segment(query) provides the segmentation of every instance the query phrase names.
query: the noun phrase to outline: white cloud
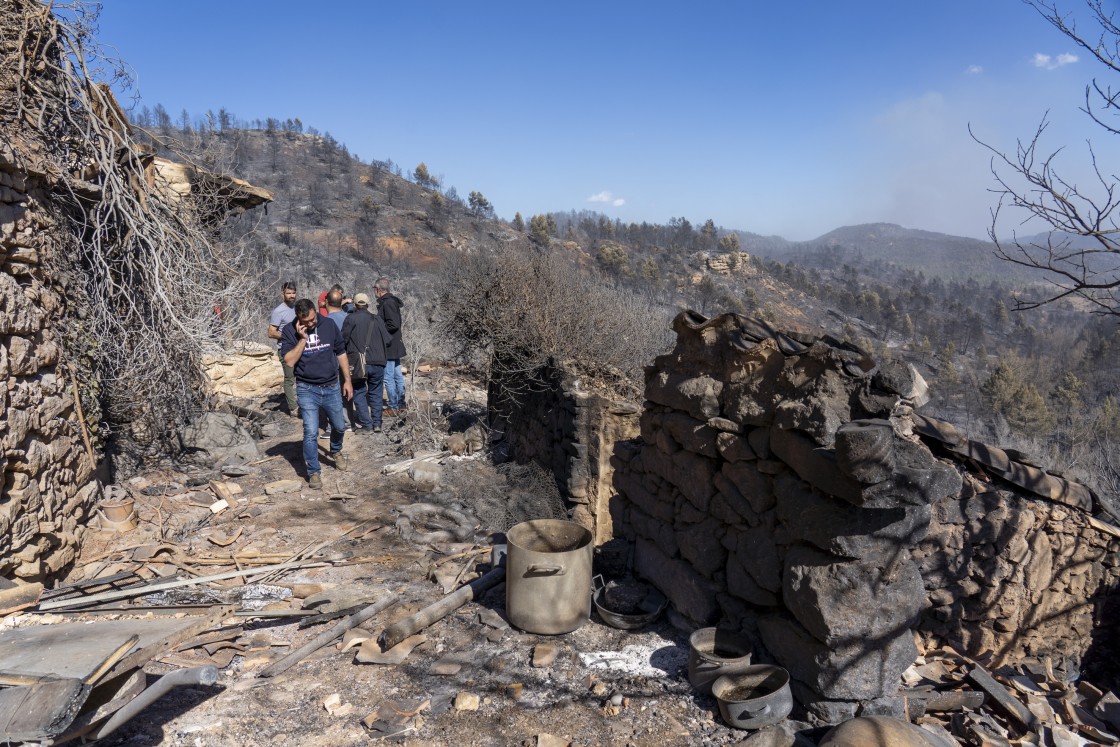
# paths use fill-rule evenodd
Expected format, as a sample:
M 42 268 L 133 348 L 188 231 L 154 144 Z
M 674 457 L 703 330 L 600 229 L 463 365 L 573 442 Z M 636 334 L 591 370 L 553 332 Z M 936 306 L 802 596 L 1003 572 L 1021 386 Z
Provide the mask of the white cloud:
M 1063 53 L 1053 57 L 1050 55 L 1036 52 L 1031 63 L 1036 67 L 1047 70 L 1053 70 L 1071 64 L 1078 62 L 1079 59 L 1077 55 L 1069 53 Z
M 981 74 L 985 68 L 979 65 L 974 64 L 969 66 L 966 70 L 967 74 L 974 75 Z
M 586 202 L 610 204 L 615 207 L 619 207 L 625 204 L 625 199 L 621 198 L 615 198 L 610 191 L 602 191 L 587 198 Z

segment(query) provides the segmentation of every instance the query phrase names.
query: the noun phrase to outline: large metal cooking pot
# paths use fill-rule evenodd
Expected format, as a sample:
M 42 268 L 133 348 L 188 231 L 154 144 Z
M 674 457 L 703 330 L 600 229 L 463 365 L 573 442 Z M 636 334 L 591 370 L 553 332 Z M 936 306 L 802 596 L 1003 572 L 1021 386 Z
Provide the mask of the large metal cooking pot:
M 591 605 L 592 535 L 588 530 L 572 522 L 550 519 L 538 519 L 517 524 L 507 532 L 506 608 L 510 624 L 527 632 L 549 635 L 566 633 L 578 628 L 589 618 Z

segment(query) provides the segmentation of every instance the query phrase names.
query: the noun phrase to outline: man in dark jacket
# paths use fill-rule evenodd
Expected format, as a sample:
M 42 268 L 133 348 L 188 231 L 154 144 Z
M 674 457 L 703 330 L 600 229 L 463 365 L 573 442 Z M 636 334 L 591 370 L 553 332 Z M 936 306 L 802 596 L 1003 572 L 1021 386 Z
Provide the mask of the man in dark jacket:
M 294 369 L 299 410 L 303 423 L 303 455 L 311 488 L 318 489 L 322 486 L 317 440 L 320 409 L 324 411 L 331 425 L 330 454 L 336 468 L 344 471 L 347 467 L 347 459 L 342 453 L 345 424 L 343 418 L 343 395 L 348 399 L 353 396 L 346 351 L 342 335 L 334 323 L 317 312 L 314 302 L 309 299 L 301 299 L 295 302 L 295 320 L 283 328 L 280 343 L 280 354 L 285 364 Z
M 378 314 L 382 319 L 391 339 L 386 352 L 387 359 L 384 382 L 388 409 L 386 415 L 403 415 L 405 410 L 405 382 L 401 366 L 401 359 L 407 354 L 402 337 L 402 320 L 401 309 L 404 303 L 390 292 L 390 281 L 386 276 L 376 280 L 375 287 L 378 306 Z
M 386 370 L 386 351 L 391 338 L 381 317 L 369 312 L 369 296 L 363 292 L 354 297 L 355 311 L 346 317 L 342 330 L 349 361 L 358 361 L 362 352 L 365 356 L 365 371 L 355 371 L 354 405 L 356 417 L 361 428 L 360 433 L 376 433 L 382 431 L 382 385 Z

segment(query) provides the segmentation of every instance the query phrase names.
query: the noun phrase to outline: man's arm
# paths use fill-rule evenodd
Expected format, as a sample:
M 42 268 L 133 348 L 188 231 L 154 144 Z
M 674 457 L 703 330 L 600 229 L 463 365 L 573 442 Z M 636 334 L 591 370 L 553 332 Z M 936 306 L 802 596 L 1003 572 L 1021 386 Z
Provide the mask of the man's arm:
M 301 335 L 298 340 L 295 346 L 285 353 L 283 357 L 284 363 L 293 369 L 304 352 L 307 339 L 305 335 Z
M 267 336 L 272 339 L 279 340 L 283 337 L 280 330 L 275 324 L 269 324 L 267 332 Z
M 284 351 L 284 342 L 281 343 L 281 353 L 285 364 L 293 369 L 302 355 L 307 341 L 307 334 L 302 325 L 296 319 L 288 325 L 285 328 L 291 327 L 294 332 L 296 339 L 295 344 L 288 350 Z
M 353 388 L 351 380 L 348 362 L 348 357 L 345 352 L 337 356 L 342 384 L 342 393 L 346 400 L 353 399 Z

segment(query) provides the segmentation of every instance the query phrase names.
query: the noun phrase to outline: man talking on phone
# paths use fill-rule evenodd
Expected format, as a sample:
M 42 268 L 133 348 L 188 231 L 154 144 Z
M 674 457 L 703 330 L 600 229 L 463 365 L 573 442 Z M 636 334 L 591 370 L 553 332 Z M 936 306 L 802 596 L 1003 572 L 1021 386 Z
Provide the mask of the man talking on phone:
M 280 343 L 280 354 L 285 364 L 294 369 L 298 404 L 303 425 L 303 453 L 310 489 L 322 489 L 317 439 L 320 409 L 324 412 L 331 426 L 330 457 L 336 469 L 345 471 L 348 466 L 347 458 L 342 452 L 345 427 L 342 398 L 352 399 L 353 393 L 344 341 L 338 326 L 320 314 L 311 299 L 299 299 L 295 305 L 295 320 L 284 327 Z

